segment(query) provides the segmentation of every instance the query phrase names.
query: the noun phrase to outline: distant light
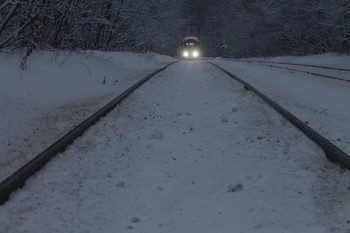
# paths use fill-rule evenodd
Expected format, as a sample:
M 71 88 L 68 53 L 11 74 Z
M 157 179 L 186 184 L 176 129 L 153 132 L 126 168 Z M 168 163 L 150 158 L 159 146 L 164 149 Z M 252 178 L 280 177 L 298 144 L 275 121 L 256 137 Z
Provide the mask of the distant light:
M 192 53 L 193 57 L 198 57 L 199 56 L 199 52 L 197 51 L 193 51 L 193 55 Z
M 184 51 L 183 54 L 184 57 L 188 57 L 189 55 L 188 51 Z

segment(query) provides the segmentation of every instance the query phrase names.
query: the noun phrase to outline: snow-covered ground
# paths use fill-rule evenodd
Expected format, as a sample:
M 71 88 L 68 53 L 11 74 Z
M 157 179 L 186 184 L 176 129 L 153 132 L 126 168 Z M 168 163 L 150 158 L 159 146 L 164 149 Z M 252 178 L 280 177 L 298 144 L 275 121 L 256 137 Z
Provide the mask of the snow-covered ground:
M 239 77 L 251 84 L 279 104 L 291 112 L 321 134 L 350 155 L 350 83 L 295 72 L 286 70 L 282 70 L 262 65 L 243 62 L 217 59 L 214 62 L 231 71 Z M 332 54 L 325 54 L 325 55 L 302 57 L 281 57 L 262 59 L 251 59 L 254 60 L 265 60 L 270 61 L 298 63 L 303 64 L 323 65 L 350 69 L 350 56 L 336 56 Z M 345 72 L 333 71 L 333 75 L 337 77 L 342 77 Z M 319 68 L 306 68 L 316 73 L 320 73 Z M 350 72 L 347 72 L 347 78 L 350 79 Z M 297 67 L 299 70 L 304 68 Z
M 10 201 L 0 208 L 0 232 L 138 232 L 142 233 L 215 232 L 264 232 L 268 233 L 295 232 L 347 232 L 350 228 L 350 174 L 327 161 L 321 149 L 252 93 L 214 67 L 203 61 L 180 61 L 155 77 L 141 87 L 113 111 L 90 129 L 72 145 L 26 183 L 26 187 L 12 195 Z M 89 55 L 72 54 L 69 59 L 58 53 L 59 60 L 65 58 L 64 64 L 59 67 L 53 59 L 42 68 L 43 60 L 56 54 L 35 57 L 28 68 L 28 76 L 18 76 L 13 57 L 4 56 L 0 64 L 6 68 L 6 77 L 1 76 L 1 94 L 7 102 L 1 102 L 1 116 L 1 144 L 1 150 L 9 152 L 17 148 L 6 139 L 27 136 L 21 150 L 34 152 L 41 148 L 31 149 L 26 144 L 34 144 L 43 146 L 88 115 L 112 97 L 151 70 L 170 62 L 170 58 L 155 56 L 150 60 L 146 57 L 133 54 L 105 54 L 95 52 Z M 337 123 L 336 118 L 345 119 L 349 110 L 346 106 L 347 88 L 307 76 L 240 62 L 221 60 L 213 60 L 252 84 L 327 136 L 337 135 L 335 142 L 345 150 L 349 150 L 346 121 Z M 324 116 L 317 111 L 320 106 L 329 110 Z M 336 104 L 324 97 L 329 91 Z M 72 85 L 76 87 L 69 98 L 69 89 Z M 90 72 L 83 74 L 84 67 L 89 67 Z M 25 153 L 17 153 L 16 161 Z M 119 77 L 117 84 L 113 85 L 115 77 Z M 45 87 L 35 91 L 38 84 Z M 53 93 L 62 97 L 52 98 Z M 282 89 L 286 84 L 289 89 Z M 104 75 L 107 81 L 103 84 Z M 319 103 L 316 96 L 319 92 Z
M 301 56 L 292 56 L 270 57 L 258 57 L 254 58 L 243 59 L 241 60 L 245 60 L 261 61 L 280 62 L 293 63 L 300 64 L 314 65 L 325 66 L 336 67 L 341 68 L 345 68 L 349 69 L 350 67 L 349 55 L 341 55 L 330 53 L 326 53 L 324 54 L 319 55 Z
M 260 58 L 255 58 L 241 59 L 244 61 L 255 61 L 287 63 L 300 64 L 322 66 L 328 66 L 328 67 L 348 69 L 350 68 L 349 60 L 349 56 L 340 56 L 335 54 L 331 54 L 326 54 L 311 56 L 286 56 L 282 57 Z M 313 67 L 299 66 L 295 66 L 284 64 L 278 64 L 278 66 L 296 69 L 299 70 L 337 77 L 338 78 L 350 80 L 350 75 L 348 71 L 343 71 L 331 69 L 330 70 L 317 68 Z M 324 77 L 317 77 L 322 79 Z
M 42 54 L 33 54 L 28 61 L 28 68 L 23 71 L 19 69 L 20 55 L 0 54 L 0 167 L 0 181 L 1 181 L 58 139 L 79 123 L 103 106 L 147 74 L 174 60 L 168 57 L 151 54 L 113 53 L 94 52 L 76 53 L 58 51 L 56 52 L 46 52 Z

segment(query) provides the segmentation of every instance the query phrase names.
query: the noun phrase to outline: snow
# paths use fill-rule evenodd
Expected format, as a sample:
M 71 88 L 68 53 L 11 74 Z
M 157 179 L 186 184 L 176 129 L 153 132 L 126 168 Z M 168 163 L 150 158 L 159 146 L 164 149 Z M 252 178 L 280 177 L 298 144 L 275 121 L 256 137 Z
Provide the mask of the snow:
M 326 54 L 309 56 L 285 56 L 281 57 L 261 58 L 255 58 L 241 59 L 247 61 L 257 61 L 278 62 L 287 63 L 302 64 L 311 65 L 324 66 L 328 66 L 336 68 L 350 69 L 350 65 L 349 56 L 342 56 L 330 53 Z M 299 70 L 317 73 L 320 73 L 324 75 L 335 76 L 339 78 L 350 80 L 350 76 L 348 71 L 342 71 L 330 70 L 318 69 L 313 67 L 295 66 L 278 64 L 278 66 L 296 69 Z M 322 72 L 319 71 L 322 70 Z M 276 64 L 271 64 L 274 65 Z
M 283 62 L 301 64 L 305 64 L 314 65 L 335 67 L 342 68 L 350 68 L 349 57 L 348 55 L 341 55 L 333 53 L 327 53 L 319 55 L 299 56 L 290 56 L 272 57 L 260 58 L 262 57 L 244 59 L 242 60 L 264 61 L 279 62 Z
M 95 51 L 89 51 L 85 53 L 73 53 L 61 51 L 47 52 L 41 54 L 33 54 L 28 61 L 28 69 L 23 71 L 19 69 L 19 55 L 1 54 L 0 61 L 1 74 L 0 79 L 0 96 L 1 100 L 0 111 L 0 155 L 0 163 L 2 167 L 0 171 L 0 180 L 4 179 L 66 133 L 70 129 L 92 114 L 130 86 L 147 74 L 173 60 L 172 58 L 152 54 L 114 53 L 106 53 Z
M 299 118 L 305 122 L 308 122 L 311 127 L 347 153 L 350 154 L 350 101 L 350 83 L 289 71 L 268 67 L 263 65 L 251 64 L 245 62 L 225 60 L 218 59 L 214 62 L 229 70 L 252 85 Z M 309 64 L 334 66 L 339 65 L 335 67 L 350 68 L 350 56 L 334 56 L 334 54 L 324 54 L 326 55 L 303 57 L 287 57 L 271 58 L 266 60 Z M 307 68 L 316 73 L 320 73 L 319 68 Z M 339 75 L 339 71 L 333 71 L 334 75 Z M 349 78 L 349 71 L 346 76 Z M 298 66 L 297 69 L 302 69 Z
M 154 77 L 131 95 L 118 107 L 90 129 L 64 152 L 60 154 L 41 171 L 28 181 L 25 187 L 12 195 L 10 201 L 0 208 L 0 232 L 171 232 L 269 232 L 345 232 L 350 226 L 349 172 L 329 163 L 321 149 L 251 92 L 204 61 L 180 61 Z M 13 57 L 5 56 L 0 64 L 6 68 L 7 78 L 1 78 L 1 88 L 5 82 L 10 86 L 1 89 L 6 102 L 1 102 L 1 108 L 19 115 L 7 116 L 1 115 L 1 122 L 28 121 L 24 125 L 7 124 L 5 133 L 1 130 L 2 141 L 11 136 L 16 137 L 21 129 L 24 135 L 30 131 L 31 125 L 46 116 L 48 110 L 53 111 L 49 123 L 57 121 L 58 126 L 45 129 L 49 124 L 42 121 L 35 124 L 41 131 L 34 136 L 47 137 L 53 129 L 63 131 L 83 118 L 82 113 L 88 115 L 112 97 L 155 68 L 170 62 L 170 58 L 154 55 L 152 59 L 136 54 L 128 54 L 92 52 L 86 55 L 72 53 L 61 67 L 54 60 L 43 67 L 43 62 L 54 54 L 45 54 L 32 59 L 25 77 L 20 78 Z M 323 126 L 328 134 L 346 134 L 340 144 L 347 149 L 346 126 L 333 119 L 339 117 L 344 120 L 348 109 L 334 107 L 332 102 L 324 100 L 312 109 L 321 105 L 331 110 L 340 110 L 328 115 L 329 124 L 322 125 L 322 117 L 308 109 L 317 102 L 315 96 L 319 90 L 332 92 L 336 101 L 345 106 L 346 88 L 338 89 L 321 80 L 256 65 L 224 60 L 213 60 L 262 90 L 270 97 L 283 100 L 281 106 L 286 106 L 309 120 L 311 126 Z M 23 104 L 30 116 L 9 105 L 10 101 Z M 76 92 L 65 95 L 66 89 L 74 83 L 76 78 Z M 297 90 L 306 83 L 308 88 L 302 95 Z M 67 117 L 60 116 L 60 109 L 65 109 L 68 104 Z M 38 85 L 47 86 L 39 92 L 32 91 Z M 83 72 L 84 68 L 80 61 L 88 67 L 92 75 Z M 60 97 L 54 98 L 48 95 L 56 90 Z M 5 151 L 11 151 L 5 143 L 0 148 Z M 107 84 L 102 85 L 104 75 L 108 78 Z M 118 77 L 118 85 L 113 85 L 114 77 Z M 28 143 L 33 143 L 33 137 L 28 136 Z M 282 89 L 287 82 L 288 91 Z M 31 104 L 38 109 L 33 112 Z M 24 86 L 23 79 L 30 83 Z M 38 148 L 46 145 L 38 143 Z

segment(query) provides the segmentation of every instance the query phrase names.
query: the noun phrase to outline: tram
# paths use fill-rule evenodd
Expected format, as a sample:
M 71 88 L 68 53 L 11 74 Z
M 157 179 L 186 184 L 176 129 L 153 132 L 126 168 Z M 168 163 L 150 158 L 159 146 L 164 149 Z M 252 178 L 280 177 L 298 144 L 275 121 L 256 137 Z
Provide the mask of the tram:
M 181 57 L 184 59 L 199 59 L 200 57 L 200 43 L 198 38 L 196 37 L 192 37 L 192 36 L 190 37 L 185 37 L 182 41 L 180 46 L 181 48 Z

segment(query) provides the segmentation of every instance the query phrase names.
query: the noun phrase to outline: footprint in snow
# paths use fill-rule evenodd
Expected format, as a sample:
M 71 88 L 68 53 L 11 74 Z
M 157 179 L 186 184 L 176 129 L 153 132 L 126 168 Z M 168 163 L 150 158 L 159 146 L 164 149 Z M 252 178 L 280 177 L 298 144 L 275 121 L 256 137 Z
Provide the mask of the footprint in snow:
M 188 116 L 188 117 L 192 116 L 192 114 L 188 112 L 184 113 L 177 113 L 178 118 L 180 116 Z
M 134 216 L 131 220 L 132 223 L 138 223 L 142 221 L 138 218 L 136 216 L 135 218 Z
M 237 107 L 233 107 L 232 110 L 233 114 L 234 113 L 238 112 L 238 108 Z
M 243 186 L 242 184 L 239 184 L 235 185 L 229 185 L 228 188 L 227 192 L 232 193 L 236 192 L 241 191 L 243 190 Z
M 163 134 L 160 130 L 156 129 L 158 130 L 154 130 L 151 136 L 151 139 L 159 140 L 163 140 Z

